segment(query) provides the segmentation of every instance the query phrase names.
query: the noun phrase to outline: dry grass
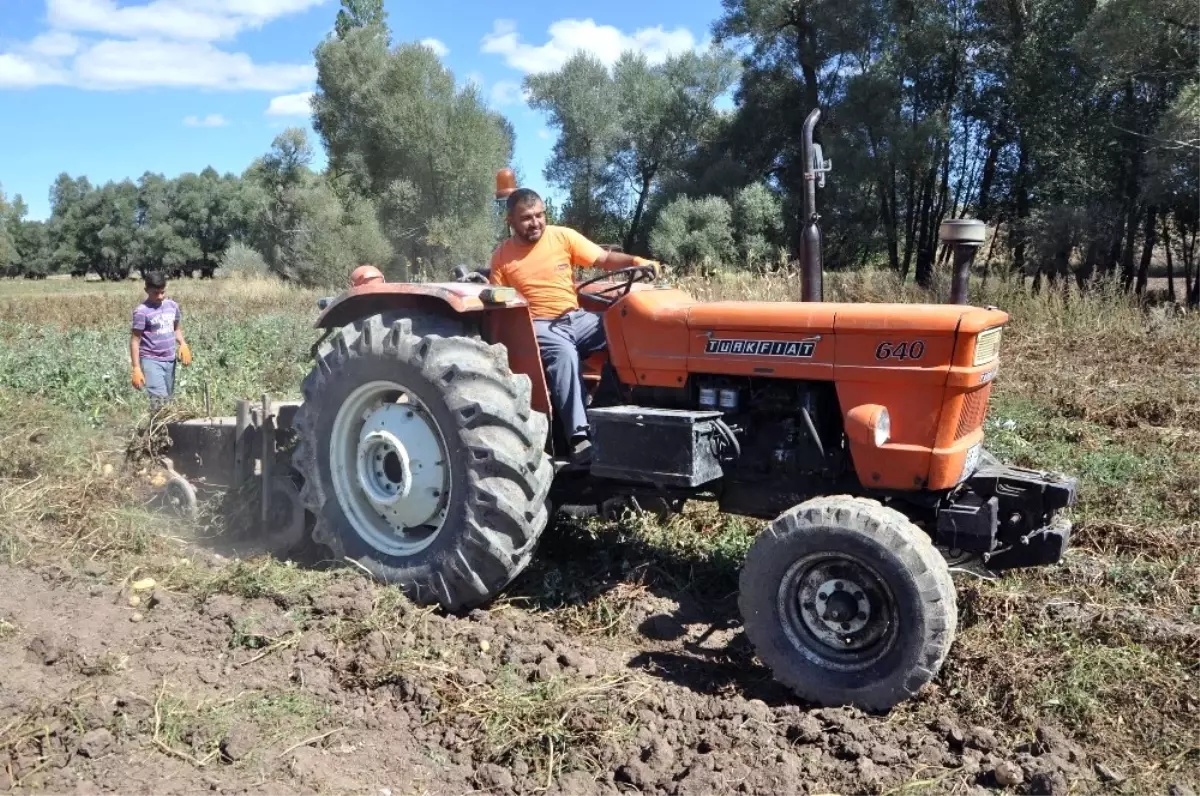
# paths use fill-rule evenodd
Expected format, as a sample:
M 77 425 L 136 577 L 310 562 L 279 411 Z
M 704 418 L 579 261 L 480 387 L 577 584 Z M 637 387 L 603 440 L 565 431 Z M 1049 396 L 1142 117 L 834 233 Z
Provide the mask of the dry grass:
M 1083 479 L 1073 548 L 1063 566 L 961 585 L 962 631 L 939 684 L 943 698 L 904 706 L 900 716 L 950 711 L 980 724 L 1002 720 L 1021 733 L 1050 718 L 1125 766 L 1128 792 L 1159 790 L 1180 767 L 1197 767 L 1195 732 L 1200 623 L 1200 317 L 1140 306 L 1108 285 L 1083 294 L 1074 288 L 1029 294 L 1018 283 L 993 280 L 972 297 L 1011 313 L 988 423 L 989 445 L 1007 461 L 1074 472 Z M 143 404 L 125 385 L 125 320 L 141 294 L 136 285 L 43 285 L 0 285 L 0 505 L 0 562 L 113 559 L 122 573 L 138 566 L 173 589 L 295 601 L 344 576 L 262 560 L 206 570 L 187 563 L 187 548 L 155 531 L 134 474 L 123 468 L 125 451 Z M 616 639 L 631 632 L 631 610 L 651 587 L 721 602 L 736 588 L 737 565 L 757 526 L 707 511 L 691 511 L 663 526 L 648 520 L 585 526 L 570 542 L 572 550 L 546 551 L 507 602 L 544 611 L 572 633 Z M 294 395 L 305 370 L 316 295 L 262 279 L 174 285 L 199 361 L 182 385 L 181 408 L 197 412 L 206 383 L 215 408 L 228 413 L 233 399 L 269 391 Z M 520 756 L 548 772 L 562 765 L 563 744 L 585 752 L 597 731 L 622 732 L 629 684 L 578 691 L 577 684 L 496 682 L 467 689 L 433 651 L 397 665 L 420 665 L 437 686 L 441 703 L 490 745 L 496 761 Z M 797 278 L 734 276 L 681 284 L 702 299 L 786 300 L 799 297 Z M 826 275 L 827 300 L 927 301 L 928 295 L 885 274 Z M 403 635 L 429 617 L 406 609 L 395 591 L 379 588 L 373 617 L 335 629 L 346 644 L 373 632 Z M 212 733 L 201 744 L 172 747 L 191 755 L 210 756 Z M 570 723 L 572 714 L 590 716 L 582 731 Z
M 0 324 L 36 321 L 38 325 L 62 329 L 105 329 L 126 326 L 134 308 L 145 296 L 141 283 L 136 281 L 113 283 L 56 280 L 42 282 L 0 281 Z M 168 295 L 180 303 L 185 323 L 192 317 L 200 318 L 208 316 L 235 318 L 274 313 L 304 314 L 314 318 L 319 292 L 293 286 L 276 279 L 265 278 L 231 279 L 217 280 L 172 280 L 168 286 Z M 36 315 L 29 312 L 36 306 Z
M 460 740 L 482 751 L 482 761 L 510 765 L 522 759 L 539 781 L 550 783 L 563 772 L 578 769 L 597 771 L 603 767 L 596 755 L 602 750 L 618 748 L 634 734 L 634 711 L 654 687 L 652 683 L 631 675 L 608 675 L 586 678 L 564 671 L 545 679 L 531 679 L 516 666 L 503 666 L 483 683 L 467 677 L 470 651 L 476 646 L 466 643 L 446 644 L 446 640 L 422 627 L 422 616 L 410 613 L 398 649 L 387 663 L 370 674 L 366 684 L 376 688 L 386 684 L 412 690 L 425 707 L 428 721 L 454 728 Z
M 531 683 L 516 673 L 503 670 L 497 679 L 474 692 L 463 690 L 447 681 L 445 693 L 453 710 L 470 719 L 473 732 L 481 739 L 491 761 L 507 764 L 521 756 L 548 785 L 564 770 L 600 767 L 600 762 L 590 757 L 593 750 L 619 746 L 634 733 L 627 718 L 633 707 L 650 686 L 622 675 L 587 680 L 558 677 L 545 682 Z
M 298 690 L 269 693 L 243 693 L 231 698 L 217 700 L 209 697 L 195 699 L 170 691 L 165 680 L 155 700 L 153 726 L 148 733 L 157 747 L 163 751 L 198 766 L 206 766 L 220 757 L 222 742 L 236 725 L 246 724 L 252 727 L 258 742 L 251 753 L 237 761 L 241 766 L 260 759 L 266 750 L 301 738 L 327 714 L 329 708 L 316 702 L 308 695 Z

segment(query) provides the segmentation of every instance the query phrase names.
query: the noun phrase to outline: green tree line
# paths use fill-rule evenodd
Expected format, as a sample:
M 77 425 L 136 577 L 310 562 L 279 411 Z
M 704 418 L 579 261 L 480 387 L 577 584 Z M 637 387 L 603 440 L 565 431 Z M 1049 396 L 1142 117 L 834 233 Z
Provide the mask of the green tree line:
M 1200 302 L 1196 257 L 1200 201 L 1200 17 L 1195 4 L 1176 0 L 723 0 L 723 15 L 712 25 L 717 48 L 702 56 L 682 55 L 654 68 L 628 53 L 610 70 L 588 55 L 578 55 L 555 73 L 526 80 L 532 106 L 547 111 L 559 135 L 544 176 L 566 194 L 565 220 L 588 232 L 691 265 L 726 262 L 770 266 L 798 256 L 804 177 L 800 138 L 804 119 L 814 107 L 823 111 L 816 138 L 835 167 L 818 199 L 826 266 L 836 268 L 876 262 L 926 286 L 949 254 L 937 244 L 941 220 L 967 216 L 983 219 L 995 232 L 979 263 L 986 270 L 1001 262 L 1041 283 L 1072 278 L 1086 285 L 1094 274 L 1116 274 L 1130 290 L 1145 291 L 1155 252 L 1165 259 L 1168 276 L 1183 274 L 1190 303 Z M 712 100 L 733 86 L 734 108 L 719 114 Z M 736 63 L 722 46 L 739 51 Z
M 788 268 L 799 252 L 805 164 L 801 161 L 801 127 L 811 109 L 822 109 L 816 137 L 835 166 L 818 198 L 826 267 L 846 269 L 872 263 L 927 285 L 949 256 L 936 237 L 941 220 L 980 217 L 993 231 L 977 262 L 985 272 L 1007 269 L 1034 277 L 1034 285 L 1115 274 L 1130 291 L 1145 292 L 1152 266 L 1164 261 L 1169 276 L 1182 274 L 1188 301 L 1200 302 L 1196 247 L 1200 229 L 1200 18 L 1194 4 L 1178 0 L 724 0 L 710 47 L 653 63 L 637 52 L 622 53 L 610 64 L 582 52 L 551 73 L 530 75 L 523 86 L 530 106 L 544 113 L 557 136 L 543 175 L 562 197 L 556 216 L 594 239 L 702 272 L 715 267 Z M 415 43 L 395 43 L 381 0 L 342 0 L 332 31 L 314 48 L 318 84 L 312 103 L 313 125 L 329 160 L 325 170 L 312 170 L 312 145 L 300 130 L 288 130 L 241 175 L 197 174 L 95 185 L 61 174 L 51 190 L 52 216 L 46 223 L 26 221 L 21 197 L 0 204 L 0 267 L 10 274 L 94 271 L 114 278 L 148 266 L 208 275 L 233 243 L 254 249 L 264 266 L 290 280 L 338 283 L 356 262 L 374 262 L 394 274 L 441 273 L 455 262 L 481 263 L 502 231 L 491 200 L 493 174 L 512 160 L 514 132 L 507 118 L 488 107 L 474 83 L 461 87 L 432 50 Z

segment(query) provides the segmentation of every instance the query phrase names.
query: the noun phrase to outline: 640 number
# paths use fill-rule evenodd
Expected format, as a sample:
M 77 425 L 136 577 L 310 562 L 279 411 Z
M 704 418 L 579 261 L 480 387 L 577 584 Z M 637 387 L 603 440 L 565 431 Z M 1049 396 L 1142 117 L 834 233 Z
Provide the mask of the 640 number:
M 925 352 L 925 343 L 919 339 L 915 341 L 894 343 L 887 341 L 881 342 L 877 348 L 875 354 L 877 360 L 896 359 L 896 360 L 921 359 Z

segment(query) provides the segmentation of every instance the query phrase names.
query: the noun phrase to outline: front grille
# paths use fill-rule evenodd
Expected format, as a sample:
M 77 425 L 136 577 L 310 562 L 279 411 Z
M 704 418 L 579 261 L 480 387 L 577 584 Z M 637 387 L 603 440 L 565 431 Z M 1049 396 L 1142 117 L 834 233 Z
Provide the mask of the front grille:
M 981 388 L 968 394 L 963 403 L 955 436 L 956 441 L 980 428 L 985 420 L 992 385 L 990 383 Z

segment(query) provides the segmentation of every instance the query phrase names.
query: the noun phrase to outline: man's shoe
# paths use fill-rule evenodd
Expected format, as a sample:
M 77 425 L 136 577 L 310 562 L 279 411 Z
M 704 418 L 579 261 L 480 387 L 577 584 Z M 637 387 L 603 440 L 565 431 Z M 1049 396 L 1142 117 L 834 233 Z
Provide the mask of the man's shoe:
M 592 445 L 589 439 L 584 438 L 575 443 L 572 450 L 571 457 L 571 462 L 572 466 L 585 466 L 590 465 L 592 458 Z

